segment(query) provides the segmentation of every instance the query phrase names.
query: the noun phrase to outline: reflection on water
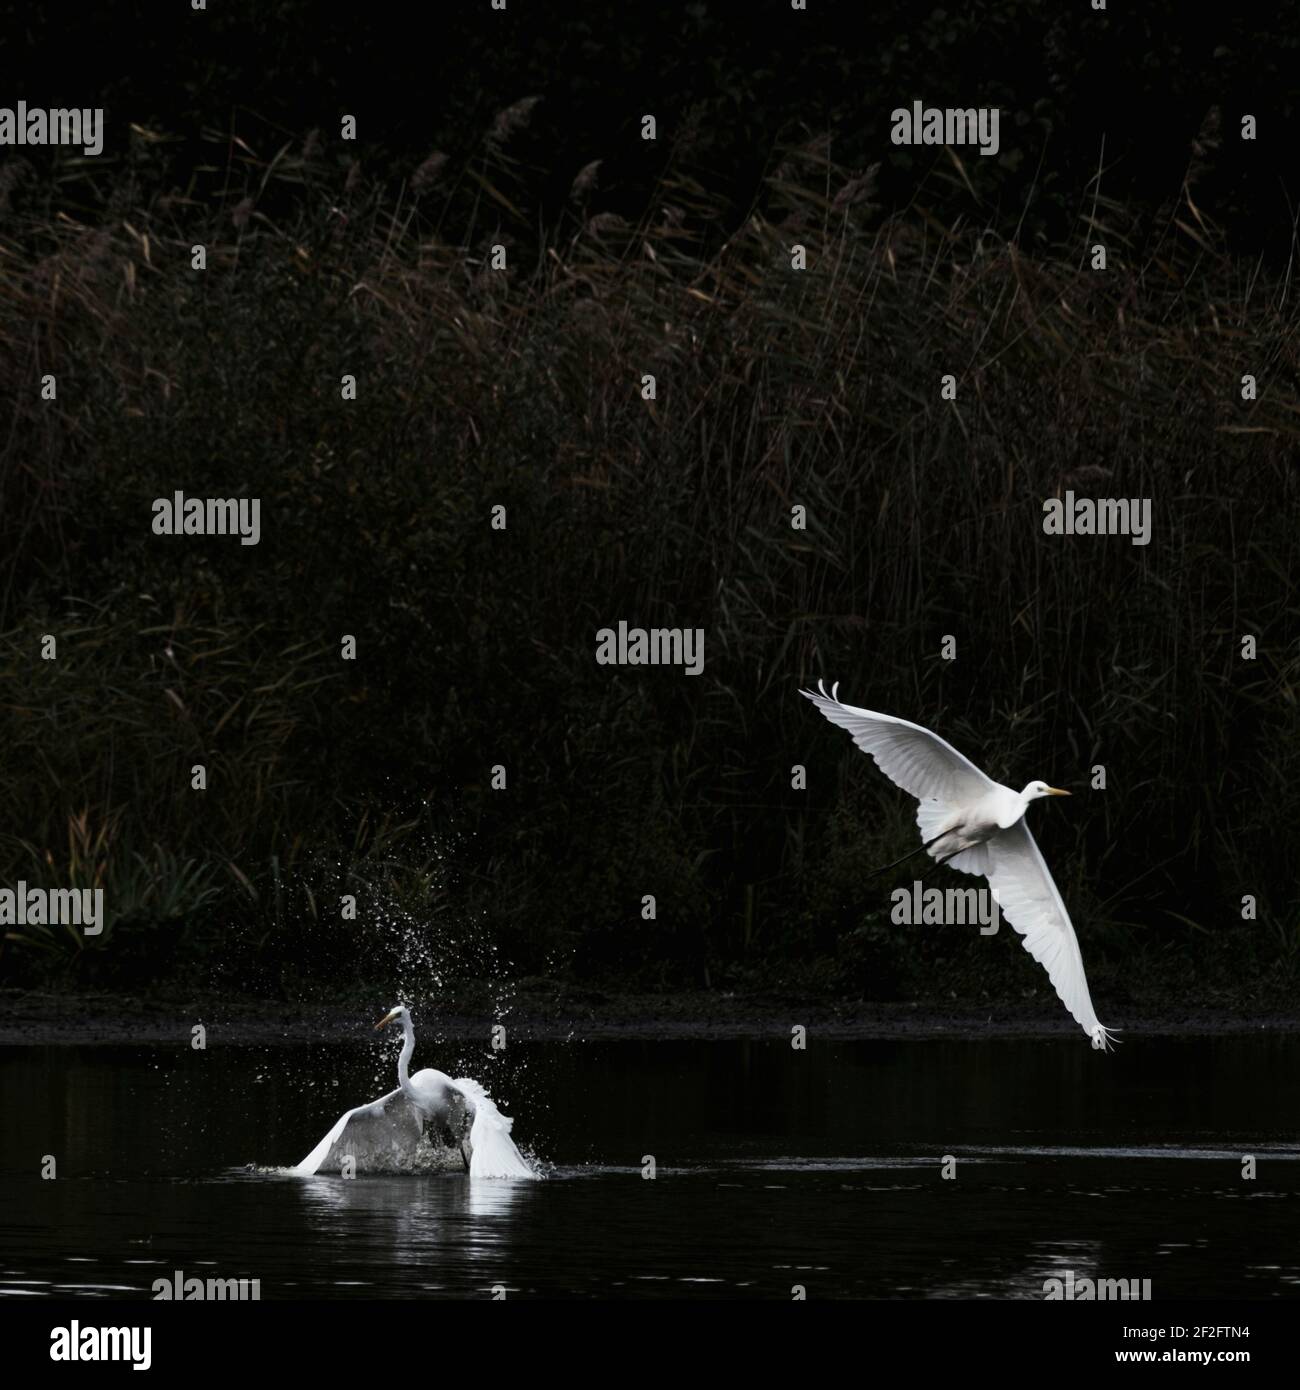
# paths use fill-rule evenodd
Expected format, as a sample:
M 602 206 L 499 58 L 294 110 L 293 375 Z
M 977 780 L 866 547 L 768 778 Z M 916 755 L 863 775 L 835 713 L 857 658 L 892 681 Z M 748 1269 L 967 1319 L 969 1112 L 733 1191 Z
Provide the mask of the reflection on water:
M 1058 1042 L 838 1043 L 795 1053 L 785 1041 L 517 1045 L 482 1076 L 546 1181 L 470 1183 L 461 1171 L 425 1175 L 294 1178 L 285 1173 L 345 1109 L 391 1088 L 387 1053 L 338 1048 L 0 1049 L 0 1296 L 148 1297 L 157 1277 L 259 1278 L 263 1297 L 454 1296 L 781 1297 L 801 1283 L 812 1297 L 1041 1297 L 1046 1277 L 1151 1279 L 1154 1298 L 1295 1296 L 1300 1286 L 1299 1040 L 1278 1037 L 1136 1041 L 1116 1057 L 1101 1057 L 1071 1039 Z M 58 1162 L 55 1181 L 39 1177 L 47 1154 Z M 954 1179 L 940 1177 L 943 1156 L 955 1159 Z M 1258 1176 L 1242 1178 L 1250 1154 Z

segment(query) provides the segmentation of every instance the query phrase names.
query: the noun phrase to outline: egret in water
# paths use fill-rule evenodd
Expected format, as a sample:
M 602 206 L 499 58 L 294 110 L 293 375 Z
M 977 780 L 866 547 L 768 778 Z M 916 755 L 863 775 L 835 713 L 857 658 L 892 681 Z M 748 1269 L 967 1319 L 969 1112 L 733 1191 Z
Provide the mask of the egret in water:
M 1023 938 L 1023 945 L 1044 968 L 1063 1003 L 1098 1049 L 1108 1049 L 1113 1034 L 1097 1020 L 1089 993 L 1078 941 L 1057 887 L 1023 818 L 1030 801 L 1070 793 L 1033 780 L 1020 792 L 995 782 L 938 735 L 905 720 L 840 703 L 836 684 L 828 696 L 821 681 L 818 692 L 801 690 L 831 722 L 849 731 L 858 747 L 872 756 L 880 770 L 899 787 L 918 799 L 917 820 L 924 849 L 935 859 L 965 873 L 985 876 L 1002 915 Z
M 458 1148 L 470 1178 L 532 1178 L 536 1176 L 509 1136 L 513 1120 L 501 1114 L 480 1084 L 470 1078 L 453 1079 L 435 1069 L 423 1069 L 410 1076 L 409 1065 L 416 1044 L 409 1009 L 399 1004 L 375 1025 L 376 1030 L 400 1020 L 405 1038 L 398 1062 L 399 1088 L 377 1100 L 346 1112 L 293 1172 L 302 1176 L 340 1169 L 345 1158 L 353 1157 L 358 1171 L 369 1169 L 408 1169 L 417 1165 L 417 1148 L 427 1132 L 450 1148 Z

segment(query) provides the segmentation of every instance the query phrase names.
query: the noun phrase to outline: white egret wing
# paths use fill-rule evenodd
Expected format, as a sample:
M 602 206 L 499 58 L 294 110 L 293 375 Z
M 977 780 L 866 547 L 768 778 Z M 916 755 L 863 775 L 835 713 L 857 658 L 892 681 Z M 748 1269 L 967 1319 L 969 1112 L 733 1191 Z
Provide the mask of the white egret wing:
M 513 1119 L 502 1114 L 480 1083 L 470 1078 L 457 1078 L 453 1084 L 464 1094 L 474 1114 L 469 1136 L 470 1155 L 469 1162 L 469 1178 L 533 1178 L 537 1176 L 510 1137 Z
M 411 1166 L 423 1134 L 423 1116 L 400 1087 L 377 1100 L 346 1112 L 305 1159 L 291 1170 L 297 1176 L 311 1176 L 321 1171 L 339 1172 L 344 1157 L 353 1156 L 357 1172 L 400 1169 Z
M 1045 969 L 1065 1007 L 1098 1047 L 1108 1047 L 1111 1033 L 1098 1021 L 1090 996 L 1077 937 L 1058 890 L 1031 832 L 1022 820 L 986 841 L 988 860 L 987 878 L 1002 915 L 1023 938 L 1024 947 Z
M 833 723 L 849 731 L 858 747 L 871 755 L 882 772 L 898 786 L 919 800 L 935 799 L 950 808 L 965 805 L 983 797 L 998 785 L 943 739 L 923 727 L 898 718 L 841 703 L 836 696 L 837 683 L 829 696 L 819 681 L 819 693 L 807 690 L 800 691 Z

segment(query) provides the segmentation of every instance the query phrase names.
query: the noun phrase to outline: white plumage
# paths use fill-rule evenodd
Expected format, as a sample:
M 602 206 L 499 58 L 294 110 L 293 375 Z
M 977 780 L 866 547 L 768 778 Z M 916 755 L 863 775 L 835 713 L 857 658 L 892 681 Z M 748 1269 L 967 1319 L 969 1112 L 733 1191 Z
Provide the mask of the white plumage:
M 1039 797 L 1070 794 L 1034 781 L 1019 793 L 992 780 L 937 734 L 905 720 L 839 702 L 836 684 L 829 695 L 820 681 L 818 691 L 802 691 L 830 721 L 849 731 L 856 743 L 896 785 L 918 799 L 917 822 L 929 855 L 963 872 L 986 877 L 1001 913 L 1023 939 L 1024 948 L 1044 967 L 1060 999 L 1097 1048 L 1108 1049 L 1113 1034 L 1095 1016 L 1076 935 L 1058 890 L 1023 817 L 1028 804 Z
M 399 1088 L 377 1100 L 344 1113 L 311 1153 L 290 1171 L 299 1176 L 341 1171 L 344 1159 L 353 1158 L 355 1172 L 407 1171 L 445 1165 L 444 1159 L 461 1160 L 471 1178 L 535 1178 L 535 1174 L 509 1135 L 514 1121 L 501 1113 L 480 1083 L 470 1078 L 453 1079 L 436 1069 L 423 1069 L 411 1076 L 408 1067 L 414 1050 L 414 1031 L 408 1009 L 399 1005 L 375 1026 L 379 1029 L 394 1020 L 401 1020 L 405 1039 L 398 1063 Z

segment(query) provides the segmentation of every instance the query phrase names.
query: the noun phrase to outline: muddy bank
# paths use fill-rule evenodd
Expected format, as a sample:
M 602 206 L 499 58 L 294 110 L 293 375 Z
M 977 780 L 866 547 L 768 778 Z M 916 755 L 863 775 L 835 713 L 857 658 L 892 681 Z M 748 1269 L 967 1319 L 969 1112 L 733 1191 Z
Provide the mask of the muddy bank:
M 806 1026 L 812 1039 L 1079 1038 L 1080 1030 L 1053 1004 L 979 1006 L 831 1001 L 764 994 L 677 993 L 669 995 L 614 995 L 572 989 L 516 991 L 511 1000 L 498 1002 L 483 990 L 429 1001 L 411 1000 L 418 1026 L 433 1037 L 468 1038 L 484 1035 L 493 1024 L 502 1022 L 513 1040 L 566 1041 L 737 1038 L 787 1039 L 794 1024 Z M 203 1023 L 210 1041 L 244 1044 L 347 1042 L 364 1038 L 393 1001 L 377 995 L 344 1002 L 304 1003 L 200 993 L 126 998 L 119 995 L 0 990 L 0 1045 L 189 1043 L 193 1025 Z M 1300 1015 L 1273 1013 L 1257 1015 L 1201 1007 L 1157 1009 L 1114 1019 L 1124 1042 L 1148 1036 L 1300 1032 Z

